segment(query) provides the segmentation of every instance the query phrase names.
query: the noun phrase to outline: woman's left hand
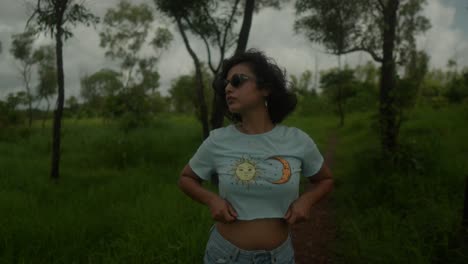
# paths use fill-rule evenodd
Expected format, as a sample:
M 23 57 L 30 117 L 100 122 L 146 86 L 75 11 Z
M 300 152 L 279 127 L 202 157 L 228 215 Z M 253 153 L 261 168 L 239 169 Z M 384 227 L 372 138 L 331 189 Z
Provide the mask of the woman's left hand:
M 286 221 L 290 224 L 300 223 L 301 222 L 308 221 L 310 218 L 311 207 L 305 200 L 299 198 L 299 199 L 295 200 L 289 207 L 284 217 Z

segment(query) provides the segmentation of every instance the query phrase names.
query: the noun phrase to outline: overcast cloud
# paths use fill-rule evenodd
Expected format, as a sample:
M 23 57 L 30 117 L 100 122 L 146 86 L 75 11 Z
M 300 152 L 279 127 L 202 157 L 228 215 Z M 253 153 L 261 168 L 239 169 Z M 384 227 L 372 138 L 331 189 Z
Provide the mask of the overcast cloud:
M 316 62 L 320 70 L 337 66 L 337 57 L 324 54 L 321 46 L 313 45 L 300 35 L 296 35 L 293 30 L 294 16 L 294 9 L 292 3 L 280 10 L 266 9 L 254 15 L 248 46 L 263 50 L 290 74 L 299 74 L 308 69 L 314 71 Z M 467 21 L 468 13 L 468 0 L 429 0 L 423 12 L 431 20 L 432 28 L 423 35 L 417 37 L 418 48 L 424 49 L 431 57 L 431 67 L 444 68 L 449 58 L 456 59 L 460 69 L 468 64 L 468 25 Z M 73 95 L 79 95 L 79 84 L 80 76 L 93 73 L 104 67 L 112 67 L 117 68 L 117 63 L 105 58 L 103 49 L 99 47 L 99 38 L 98 34 L 100 26 L 96 29 L 80 26 L 74 29 L 74 37 L 65 42 L 64 51 L 64 59 L 66 83 L 66 97 Z M 3 45 L 3 51 L 0 55 L 0 99 L 10 92 L 23 90 L 16 67 L 16 63 L 9 51 L 11 40 L 11 35 L 23 31 L 28 14 L 26 6 L 23 1 L 11 0 L 0 0 L 0 40 Z M 158 67 L 161 78 L 160 92 L 165 96 L 172 80 L 182 74 L 190 73 L 193 68 L 193 63 L 178 33 L 171 27 L 174 39 L 170 47 L 161 57 Z M 117 0 L 100 1 L 96 0 L 87 0 L 87 4 L 94 13 L 102 17 L 107 9 L 117 4 Z M 344 61 L 353 66 L 372 59 L 366 53 L 356 53 L 344 56 Z M 206 57 L 204 49 L 199 41 L 193 41 L 194 47 L 204 61 Z M 35 47 L 52 42 L 48 37 L 41 37 L 35 43 Z

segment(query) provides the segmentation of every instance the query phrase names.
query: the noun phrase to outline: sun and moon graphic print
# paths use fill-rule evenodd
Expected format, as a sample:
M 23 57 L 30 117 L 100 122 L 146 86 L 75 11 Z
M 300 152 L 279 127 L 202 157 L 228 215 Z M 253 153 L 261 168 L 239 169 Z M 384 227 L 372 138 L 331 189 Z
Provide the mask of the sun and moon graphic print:
M 253 185 L 258 184 L 264 181 L 268 182 L 274 185 L 285 184 L 291 179 L 292 173 L 290 163 L 285 158 L 278 156 L 273 156 L 261 159 L 255 159 L 248 155 L 244 155 L 240 158 L 232 161 L 228 174 L 231 175 L 233 182 L 244 186 L 248 188 Z

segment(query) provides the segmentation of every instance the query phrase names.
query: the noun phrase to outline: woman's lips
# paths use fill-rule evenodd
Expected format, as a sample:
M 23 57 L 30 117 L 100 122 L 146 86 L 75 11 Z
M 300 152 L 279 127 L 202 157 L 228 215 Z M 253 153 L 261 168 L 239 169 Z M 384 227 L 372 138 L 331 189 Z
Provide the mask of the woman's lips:
M 237 99 L 233 97 L 227 97 L 226 101 L 228 102 L 226 103 L 230 103 L 234 101 L 235 100 Z

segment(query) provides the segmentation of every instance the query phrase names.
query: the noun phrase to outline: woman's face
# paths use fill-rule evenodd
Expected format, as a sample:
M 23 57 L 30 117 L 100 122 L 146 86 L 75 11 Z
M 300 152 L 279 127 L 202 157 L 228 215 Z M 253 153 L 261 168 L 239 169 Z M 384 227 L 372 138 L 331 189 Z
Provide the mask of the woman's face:
M 268 94 L 268 91 L 266 89 L 260 90 L 257 86 L 256 82 L 256 78 L 247 63 L 241 63 L 232 67 L 228 72 L 226 79 L 231 82 L 233 76 L 237 74 L 247 75 L 248 79 L 244 81 L 237 87 L 233 87 L 229 82 L 225 88 L 226 102 L 230 112 L 233 113 L 243 114 L 247 112 L 251 111 L 260 107 L 265 108 L 265 103 L 264 105 L 265 98 Z

